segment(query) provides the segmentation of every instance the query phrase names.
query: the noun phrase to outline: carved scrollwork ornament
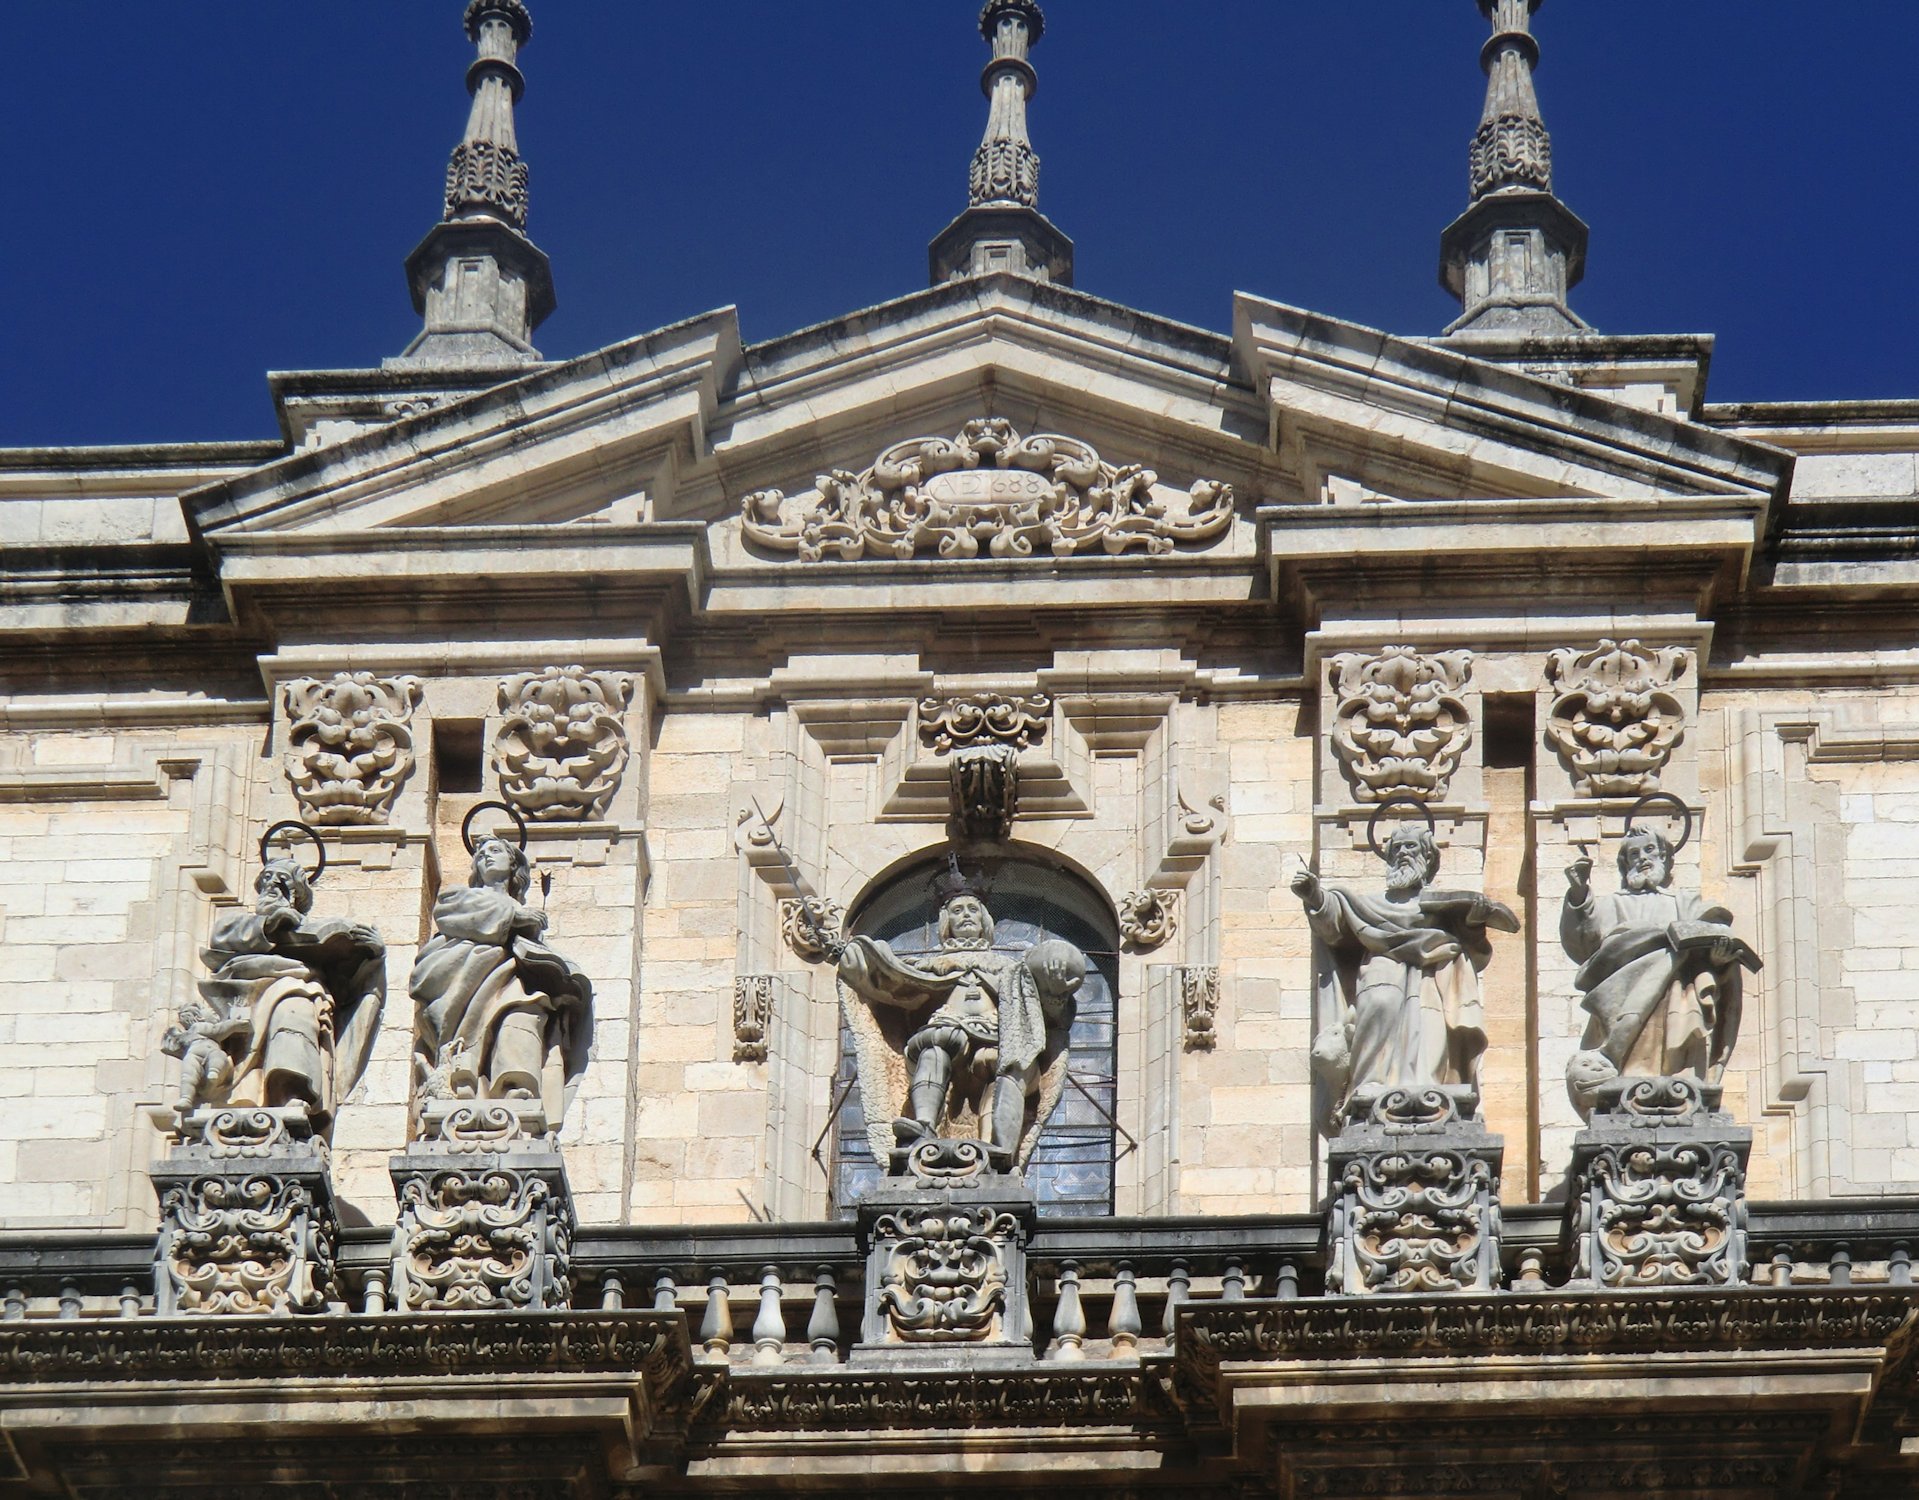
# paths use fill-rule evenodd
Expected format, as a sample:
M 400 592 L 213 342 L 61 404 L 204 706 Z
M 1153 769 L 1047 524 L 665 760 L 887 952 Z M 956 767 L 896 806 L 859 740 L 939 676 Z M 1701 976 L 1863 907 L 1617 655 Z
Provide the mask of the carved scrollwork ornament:
M 415 764 L 411 718 L 423 697 L 423 685 L 414 677 L 381 678 L 370 672 L 340 673 L 327 680 L 303 679 L 282 685 L 282 706 L 289 722 L 285 768 L 291 790 L 307 823 L 324 826 L 385 824 L 399 790 Z
M 1472 738 L 1471 718 L 1460 696 L 1471 676 L 1472 655 L 1463 650 L 1425 654 L 1404 645 L 1388 647 L 1375 654 L 1348 653 L 1333 658 L 1335 708 L 1332 747 L 1358 801 L 1370 803 L 1406 797 L 1422 803 L 1442 800 Z
M 732 1057 L 735 1062 L 765 1062 L 769 1056 L 768 1037 L 773 1005 L 773 977 L 769 975 L 748 975 L 735 977 L 733 1013 L 735 1043 Z
M 1137 465 L 1115 467 L 1084 442 L 1058 435 L 1023 437 L 1003 418 L 971 420 L 954 439 L 920 438 L 892 446 L 861 474 L 837 470 L 817 477 L 812 493 L 791 497 L 776 488 L 746 495 L 742 508 L 743 535 L 756 546 L 816 563 L 826 557 L 907 559 L 930 552 L 942 558 L 1070 556 L 1086 552 L 1170 554 L 1180 546 L 1210 542 L 1229 530 L 1236 510 L 1232 486 L 1202 478 L 1182 497 L 1161 496 L 1156 473 Z
M 1180 971 L 1182 1013 L 1185 1049 L 1189 1051 L 1212 1051 L 1217 1045 L 1216 1016 L 1220 993 L 1220 969 L 1216 966 L 1187 966 Z
M 216 1171 L 167 1181 L 160 1191 L 162 1224 L 156 1261 L 156 1305 L 163 1314 L 255 1316 L 323 1311 L 333 1275 L 335 1230 L 330 1211 L 302 1178 L 263 1169 L 243 1172 Z
M 837 902 L 823 898 L 785 898 L 779 902 L 781 935 L 788 948 L 798 957 L 807 962 L 815 962 L 836 956 L 843 938 L 844 908 Z
M 503 717 L 495 736 L 493 756 L 502 796 L 530 819 L 546 822 L 601 819 L 619 788 L 630 754 L 630 739 L 622 718 L 631 703 L 636 685 L 630 674 L 615 672 L 592 672 L 578 665 L 515 675 L 499 683 L 498 701 Z
M 923 744 L 940 753 L 976 745 L 1001 744 L 1024 750 L 1044 740 L 1054 701 L 1046 694 L 1015 695 L 986 691 L 945 696 L 927 696 L 918 705 L 919 730 Z
M 972 1343 L 991 1341 L 999 1335 L 1008 1300 L 1007 1251 L 1019 1242 L 1021 1227 L 1017 1217 L 989 1206 L 974 1207 L 940 1204 L 924 1208 L 903 1208 L 879 1217 L 874 1226 L 874 1239 L 887 1248 L 877 1304 L 893 1341 L 912 1344 Z
M 1672 689 L 1693 665 L 1694 653 L 1682 647 L 1648 648 L 1636 640 L 1604 640 L 1587 652 L 1559 649 L 1549 655 L 1546 676 L 1559 693 L 1549 708 L 1546 734 L 1566 765 L 1578 795 L 1592 797 L 1637 796 L 1657 790 L 1664 769 L 1685 730 L 1685 709 Z
M 1173 938 L 1178 931 L 1180 898 L 1178 891 L 1148 889 L 1128 892 L 1119 899 L 1117 906 L 1120 934 L 1125 943 L 1138 950 L 1150 950 L 1162 946 Z
M 570 1302 L 571 1213 L 563 1198 L 540 1173 L 497 1167 L 451 1165 L 439 1170 L 412 1174 L 397 1183 L 400 1212 L 395 1232 L 394 1291 L 397 1308 L 409 1311 L 443 1311 L 563 1308 Z

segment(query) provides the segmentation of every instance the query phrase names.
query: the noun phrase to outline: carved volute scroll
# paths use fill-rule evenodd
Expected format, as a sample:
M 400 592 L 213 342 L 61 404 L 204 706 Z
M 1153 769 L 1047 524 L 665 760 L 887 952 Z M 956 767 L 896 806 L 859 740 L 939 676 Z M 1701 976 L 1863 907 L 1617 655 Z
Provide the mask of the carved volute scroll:
M 1559 691 L 1548 716 L 1547 735 L 1567 766 L 1579 796 L 1638 796 L 1658 789 L 1662 772 L 1684 731 L 1685 708 L 1671 690 L 1693 664 L 1693 652 L 1681 647 L 1648 648 L 1636 640 L 1617 642 L 1607 638 L 1590 651 L 1556 650 L 1548 657 L 1547 680 Z
M 494 739 L 493 757 L 502 796 L 529 819 L 544 821 L 601 819 L 618 788 L 630 755 L 629 737 L 622 718 L 634 695 L 634 678 L 620 672 L 591 672 L 577 665 L 519 674 L 501 681 L 498 702 L 504 717 Z
M 939 753 L 979 745 L 1002 744 L 1024 750 L 1043 741 L 1053 708 L 1052 699 L 1046 694 L 1018 695 L 986 691 L 922 699 L 918 708 L 920 737 L 925 745 Z
M 1332 744 L 1357 800 L 1367 804 L 1404 796 L 1420 801 L 1441 801 L 1472 739 L 1468 709 L 1458 696 L 1470 679 L 1472 656 L 1463 650 L 1423 654 L 1408 646 L 1391 646 L 1375 654 L 1344 654 L 1333 659 L 1335 704 Z
M 1117 907 L 1122 940 L 1135 949 L 1148 950 L 1162 946 L 1177 933 L 1179 925 L 1179 892 L 1168 890 L 1149 889 L 1128 892 L 1119 899 Z
M 289 723 L 285 771 L 305 822 L 322 826 L 384 824 L 390 816 L 394 799 L 414 764 L 414 744 L 410 721 L 422 698 L 422 683 L 409 675 L 385 679 L 368 672 L 340 673 L 327 680 L 305 679 L 286 683 L 282 689 L 283 708 Z
M 860 475 L 840 470 L 818 477 L 813 492 L 791 498 L 778 489 L 750 493 L 743 502 L 743 535 L 756 545 L 815 563 L 830 554 L 846 560 L 868 557 L 905 559 L 931 552 L 943 558 L 1023 558 L 1042 551 L 1063 557 L 1085 552 L 1169 554 L 1180 545 L 1213 541 L 1229 528 L 1235 512 L 1232 486 L 1211 480 L 1198 480 L 1183 499 L 1158 497 L 1156 473 L 1137 465 L 1114 467 L 1086 443 L 1056 434 L 1022 438 L 1004 418 L 969 421 L 955 439 L 920 438 L 892 446 Z

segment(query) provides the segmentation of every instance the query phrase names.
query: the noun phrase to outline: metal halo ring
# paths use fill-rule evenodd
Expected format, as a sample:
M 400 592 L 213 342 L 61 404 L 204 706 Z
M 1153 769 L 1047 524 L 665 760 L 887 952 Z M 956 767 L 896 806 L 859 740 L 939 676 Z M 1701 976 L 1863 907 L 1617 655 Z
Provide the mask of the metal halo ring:
M 495 809 L 505 812 L 512 820 L 518 831 L 518 848 L 523 854 L 527 848 L 528 835 L 525 820 L 518 810 L 503 802 L 492 801 L 476 804 L 468 813 L 461 824 L 461 837 L 463 846 L 470 857 L 475 851 L 475 841 L 471 831 L 474 820 L 482 812 Z
M 269 849 L 275 838 L 282 833 L 296 833 L 304 836 L 314 847 L 318 856 L 317 864 L 305 871 L 309 885 L 319 882 L 327 866 L 327 856 L 324 844 L 320 836 L 312 827 L 298 820 L 284 820 L 269 827 L 262 836 L 259 846 L 260 862 L 263 868 L 269 861 Z
M 1664 802 L 1675 808 L 1684 821 L 1683 833 L 1677 843 L 1671 847 L 1674 855 L 1689 843 L 1693 830 L 1693 813 L 1682 798 L 1672 792 L 1654 791 L 1639 798 L 1628 812 L 1625 821 L 1625 832 L 1629 833 L 1633 830 L 1636 817 L 1651 803 Z
M 1417 809 L 1424 817 L 1429 833 L 1437 836 L 1436 819 L 1426 803 L 1409 796 L 1401 796 L 1388 799 L 1377 806 L 1367 824 L 1367 837 L 1368 847 L 1375 856 L 1385 859 L 1385 855 L 1377 840 L 1377 827 L 1380 820 L 1388 811 L 1396 807 L 1409 807 Z

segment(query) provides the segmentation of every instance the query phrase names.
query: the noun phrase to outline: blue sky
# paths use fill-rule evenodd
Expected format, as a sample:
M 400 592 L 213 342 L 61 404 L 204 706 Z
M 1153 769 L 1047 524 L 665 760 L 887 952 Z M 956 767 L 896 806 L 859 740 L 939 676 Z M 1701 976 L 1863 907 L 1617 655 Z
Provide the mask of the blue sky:
M 17 0 L 8 7 L 9 85 L 0 95 L 11 188 L 0 258 L 0 445 L 270 436 L 265 370 L 366 366 L 401 350 L 415 329 L 401 262 L 437 216 L 440 175 L 464 120 L 462 0 L 199 0 L 158 11 L 122 0 Z M 529 0 L 536 18 L 520 132 L 533 174 L 532 234 L 553 258 L 561 308 L 538 335 L 549 357 L 568 357 L 705 309 L 737 303 L 748 339 L 768 338 L 923 286 L 926 242 L 963 204 L 966 165 L 984 119 L 975 0 Z M 1919 140 L 1908 75 L 1919 50 L 1919 4 L 1834 5 L 1829 0 L 1549 0 L 1538 17 L 1541 92 L 1565 200 L 1593 226 L 1588 278 L 1573 305 L 1606 332 L 1710 332 L 1720 336 L 1710 395 L 1717 400 L 1919 396 L 1919 283 L 1911 264 Z M 1436 333 L 1456 309 L 1435 283 L 1438 233 L 1465 204 L 1466 147 L 1480 107 L 1483 21 L 1471 0 L 1049 0 L 1034 121 L 1045 211 L 1077 241 L 1081 289 L 1222 331 L 1237 288 L 1406 334 Z

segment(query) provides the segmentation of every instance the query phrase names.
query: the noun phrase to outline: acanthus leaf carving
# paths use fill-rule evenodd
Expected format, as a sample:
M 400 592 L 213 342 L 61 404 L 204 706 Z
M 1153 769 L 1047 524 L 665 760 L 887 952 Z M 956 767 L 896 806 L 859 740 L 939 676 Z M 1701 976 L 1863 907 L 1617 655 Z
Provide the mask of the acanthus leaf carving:
M 1179 892 L 1170 890 L 1147 889 L 1127 892 L 1116 902 L 1121 939 L 1135 949 L 1148 950 L 1162 946 L 1177 933 L 1179 925 Z
M 735 1043 L 732 1057 L 735 1062 L 765 1062 L 768 1058 L 768 1036 L 773 1004 L 773 976 L 761 974 L 735 977 L 733 1011 Z
M 619 786 L 630 755 L 630 741 L 622 716 L 633 700 L 634 681 L 629 673 L 594 672 L 577 665 L 518 674 L 500 682 L 498 701 L 504 717 L 495 736 L 493 756 L 502 796 L 528 818 L 540 821 L 591 820 L 603 817 Z
M 1693 652 L 1681 647 L 1648 648 L 1636 640 L 1604 640 L 1591 650 L 1556 649 L 1548 658 L 1547 679 L 1559 692 L 1549 711 L 1546 734 L 1568 767 L 1576 792 L 1589 797 L 1639 796 L 1658 789 L 1662 772 L 1684 731 L 1685 709 L 1671 689 L 1693 664 Z
M 1220 970 L 1216 965 L 1186 966 L 1180 972 L 1184 1046 L 1187 1051 L 1213 1050 L 1217 1044 L 1216 1015 L 1220 992 Z
M 1065 557 L 1085 552 L 1169 554 L 1181 545 L 1213 541 L 1228 529 L 1236 512 L 1233 488 L 1223 482 L 1201 479 L 1181 498 L 1161 498 L 1156 473 L 1139 465 L 1114 466 L 1084 442 L 1058 435 L 1023 437 L 1003 418 L 970 420 L 955 439 L 921 438 L 893 445 L 860 475 L 839 469 L 817 477 L 812 493 L 791 497 L 776 488 L 746 495 L 742 509 L 744 536 L 759 546 L 816 563 L 830 554 L 849 561 L 865 557 L 904 559 L 931 552 L 943 558 L 1025 558 L 1042 551 Z
M 1380 803 L 1398 797 L 1430 802 L 1442 799 L 1472 738 L 1470 716 L 1459 696 L 1471 676 L 1472 653 L 1460 650 L 1423 654 L 1409 646 L 1390 646 L 1375 654 L 1348 653 L 1334 658 L 1335 725 L 1330 739 L 1359 802 Z
M 1005 744 L 1017 749 L 1027 749 L 1044 739 L 1054 703 L 1047 694 L 1016 695 L 985 691 L 940 697 L 931 695 L 920 700 L 918 711 L 921 742 L 940 753 L 976 745 Z
M 289 721 L 286 774 L 305 821 L 318 825 L 375 825 L 387 822 L 397 793 L 414 766 L 414 744 L 410 721 L 423 696 L 422 682 L 411 676 L 381 678 L 370 672 L 341 672 L 327 680 L 303 679 L 283 685 L 283 709 Z

